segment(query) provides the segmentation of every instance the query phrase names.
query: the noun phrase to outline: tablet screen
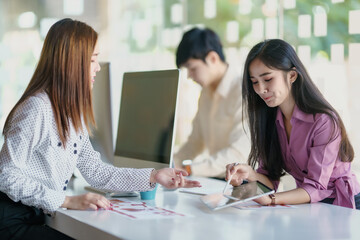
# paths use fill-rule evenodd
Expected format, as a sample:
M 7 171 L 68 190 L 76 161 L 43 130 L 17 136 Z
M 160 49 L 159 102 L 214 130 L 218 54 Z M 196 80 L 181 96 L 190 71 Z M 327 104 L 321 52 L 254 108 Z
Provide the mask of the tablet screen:
M 269 188 L 257 180 L 253 182 L 249 182 L 245 184 L 235 187 L 224 194 L 225 193 L 217 193 L 204 196 L 200 198 L 202 202 L 206 204 L 211 210 L 216 210 L 231 206 L 258 198 L 262 196 L 268 195 L 274 193 L 275 191 Z

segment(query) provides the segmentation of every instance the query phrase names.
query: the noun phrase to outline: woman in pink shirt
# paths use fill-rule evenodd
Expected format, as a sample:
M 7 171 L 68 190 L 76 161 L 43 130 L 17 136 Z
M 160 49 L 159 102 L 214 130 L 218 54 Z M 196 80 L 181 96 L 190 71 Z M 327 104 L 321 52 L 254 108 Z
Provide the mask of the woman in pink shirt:
M 273 39 L 259 43 L 253 47 L 247 57 L 244 70 L 243 83 L 243 103 L 249 118 L 252 147 L 248 160 L 249 165 L 245 164 L 227 164 L 227 180 L 233 174 L 231 184 L 236 186 L 242 183 L 244 179 L 251 181 L 258 180 L 272 188 L 277 189 L 280 178 L 287 172 L 295 178 L 296 188 L 292 190 L 277 193 L 257 199 L 258 203 L 265 205 L 278 204 L 299 204 L 313 202 L 324 202 L 346 207 L 360 209 L 360 186 L 351 170 L 351 162 L 354 157 L 354 152 L 343 123 L 338 113 L 325 99 L 313 82 L 290 44 L 278 39 Z M 256 172 L 254 166 L 258 166 Z

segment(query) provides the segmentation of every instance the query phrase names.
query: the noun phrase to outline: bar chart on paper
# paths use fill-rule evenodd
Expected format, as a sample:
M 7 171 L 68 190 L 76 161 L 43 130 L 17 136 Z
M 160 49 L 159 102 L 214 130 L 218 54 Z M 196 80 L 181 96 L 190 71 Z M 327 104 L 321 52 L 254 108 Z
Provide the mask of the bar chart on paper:
M 117 213 L 126 218 L 134 220 L 149 219 L 162 219 L 167 218 L 186 217 L 190 217 L 191 215 L 181 213 L 166 209 L 158 207 L 149 206 L 146 202 L 142 201 L 142 202 L 131 201 L 124 199 L 110 199 L 112 206 L 110 210 Z

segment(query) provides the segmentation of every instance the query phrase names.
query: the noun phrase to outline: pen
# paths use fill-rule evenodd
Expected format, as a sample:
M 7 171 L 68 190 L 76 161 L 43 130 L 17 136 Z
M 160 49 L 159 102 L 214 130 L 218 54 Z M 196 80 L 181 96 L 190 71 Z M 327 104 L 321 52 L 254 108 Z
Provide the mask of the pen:
M 228 186 L 229 185 L 233 175 L 232 174 L 226 183 L 225 187 L 224 188 L 223 192 L 224 194 Z M 234 167 L 237 165 L 239 165 L 239 163 L 234 163 L 233 166 Z

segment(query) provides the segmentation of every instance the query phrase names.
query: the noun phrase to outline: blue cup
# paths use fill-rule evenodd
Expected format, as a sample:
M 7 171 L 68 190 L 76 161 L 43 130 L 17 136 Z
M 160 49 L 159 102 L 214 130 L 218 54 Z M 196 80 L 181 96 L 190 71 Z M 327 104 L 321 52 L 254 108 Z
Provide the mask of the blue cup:
M 155 199 L 157 187 L 158 184 L 156 184 L 154 189 L 150 191 L 140 192 L 141 199 L 144 200 L 151 200 Z

